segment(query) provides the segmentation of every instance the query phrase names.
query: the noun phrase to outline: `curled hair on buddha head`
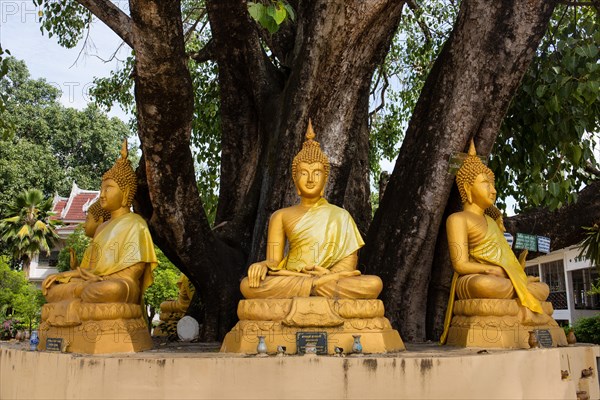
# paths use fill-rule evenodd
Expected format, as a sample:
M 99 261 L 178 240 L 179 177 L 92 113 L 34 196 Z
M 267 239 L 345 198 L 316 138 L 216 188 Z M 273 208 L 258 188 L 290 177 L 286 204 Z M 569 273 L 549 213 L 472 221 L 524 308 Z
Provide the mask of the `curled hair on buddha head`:
M 469 151 L 467 156 L 456 175 L 456 183 L 460 192 L 461 200 L 464 204 L 468 201 L 467 192 L 466 194 L 465 184 L 472 186 L 477 176 L 483 173 L 487 175 L 493 182 L 494 178 L 494 174 L 481 160 L 478 156 L 477 156 L 473 139 L 471 139 Z
M 297 167 L 300 162 L 304 162 L 310 164 L 317 162 L 323 163 L 326 179 L 329 175 L 330 167 L 329 161 L 326 155 L 322 151 L 319 142 L 314 140 L 315 136 L 312 126 L 311 120 L 309 119 L 307 130 L 305 135 L 306 139 L 300 151 L 294 158 L 292 162 L 292 175 L 295 182 L 296 180 Z
M 91 204 L 87 210 L 87 214 L 91 214 L 93 217 L 95 221 L 100 221 L 98 220 L 102 217 L 104 222 L 108 221 L 111 217 L 111 216 L 110 212 L 102 208 L 99 201 L 97 201 L 92 204 Z
M 127 200 L 127 204 L 131 205 L 137 189 L 137 178 L 129 160 L 128 161 L 127 139 L 124 139 L 119 158 L 117 160 L 112 168 L 110 169 L 103 175 L 102 180 L 111 179 L 116 182 L 121 191 L 125 192 L 126 189 L 129 189 Z
M 503 217 L 503 215 L 501 211 L 494 205 L 489 206 L 484 212 L 484 214 L 490 216 L 493 220 L 497 220 L 499 218 Z

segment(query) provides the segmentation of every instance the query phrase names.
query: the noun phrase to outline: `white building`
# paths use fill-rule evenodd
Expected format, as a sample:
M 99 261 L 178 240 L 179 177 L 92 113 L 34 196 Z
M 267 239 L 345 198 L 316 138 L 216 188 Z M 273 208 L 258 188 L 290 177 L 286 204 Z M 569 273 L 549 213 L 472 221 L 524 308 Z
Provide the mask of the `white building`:
M 590 261 L 579 256 L 580 249 L 576 245 L 561 249 L 528 261 L 526 265 L 526 275 L 539 276 L 541 281 L 547 283 L 550 288 L 550 295 L 548 301 L 552 302 L 554 309 L 553 317 L 558 323 L 572 324 L 580 318 L 598 315 L 600 311 L 600 295 L 591 295 L 587 293 L 598 280 L 599 275 L 597 269 L 591 266 Z
M 54 218 L 62 220 L 62 225 L 56 230 L 61 240 L 49 255 L 43 252 L 35 256 L 30 263 L 29 274 L 29 280 L 34 283 L 39 287 L 44 279 L 49 275 L 58 272 L 56 268 L 58 261 L 58 255 L 60 251 L 65 245 L 65 241 L 69 235 L 73 233 L 77 226 L 85 222 L 87 209 L 96 201 L 99 196 L 99 191 L 87 190 L 80 189 L 74 182 L 69 197 L 63 197 L 56 195 L 54 199 L 53 210 L 56 214 Z

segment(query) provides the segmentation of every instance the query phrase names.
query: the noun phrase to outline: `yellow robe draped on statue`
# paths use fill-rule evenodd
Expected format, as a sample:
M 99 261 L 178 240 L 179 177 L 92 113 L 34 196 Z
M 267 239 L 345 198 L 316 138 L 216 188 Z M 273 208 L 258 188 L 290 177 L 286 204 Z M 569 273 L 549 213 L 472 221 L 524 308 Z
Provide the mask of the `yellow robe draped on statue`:
M 336 263 L 355 252 L 363 246 L 364 242 L 353 219 L 347 211 L 329 203 L 322 197 L 318 202 L 307 211 L 296 225 L 288 238 L 289 244 L 289 252 L 278 265 L 269 270 L 276 275 L 278 270 L 285 270 L 299 272 L 305 267 L 316 265 L 330 270 Z M 245 298 L 283 298 L 317 296 L 332 298 L 352 298 L 356 299 L 377 298 L 381 290 L 381 280 L 375 276 L 364 275 L 349 277 L 344 277 L 316 288 L 312 284 L 318 278 L 310 276 L 276 276 L 270 275 L 263 280 L 258 288 L 250 288 L 245 277 L 240 287 Z
M 274 270 L 282 269 L 299 272 L 306 267 L 315 265 L 328 269 L 341 260 L 364 246 L 364 242 L 353 219 L 345 209 L 330 204 L 322 197 L 318 202 L 305 213 L 295 227 L 289 238 L 290 248 L 289 252 Z
M 522 267 L 498 226 L 489 216 L 485 215 L 487 226 L 486 234 L 483 240 L 475 246 L 469 249 L 470 258 L 482 264 L 495 265 L 503 268 L 512 283 L 514 290 L 522 305 L 535 312 L 543 314 L 543 310 L 540 301 L 531 294 L 527 287 L 528 283 L 527 277 Z M 464 276 L 459 276 L 455 271 L 452 281 L 448 306 L 444 323 L 444 331 L 440 342 L 444 343 L 450 326 L 457 287 L 461 283 L 457 282 Z

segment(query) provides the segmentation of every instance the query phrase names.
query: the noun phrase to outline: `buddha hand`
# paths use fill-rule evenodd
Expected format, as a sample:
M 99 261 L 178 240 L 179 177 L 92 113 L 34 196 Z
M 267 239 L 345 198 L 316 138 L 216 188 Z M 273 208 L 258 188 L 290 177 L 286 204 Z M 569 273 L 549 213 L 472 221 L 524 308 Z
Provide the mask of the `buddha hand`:
M 260 282 L 265 279 L 268 271 L 268 268 L 265 262 L 258 262 L 250 265 L 248 271 L 248 283 L 250 288 L 256 288 L 260 286 Z
M 78 270 L 82 278 L 87 281 L 93 282 L 102 281 L 103 279 L 102 277 L 95 274 L 89 271 L 89 270 L 78 268 Z
M 41 287 L 42 293 L 45 297 L 48 293 L 48 289 L 60 278 L 69 278 L 76 277 L 80 276 L 78 271 L 69 271 L 65 272 L 54 274 L 49 275 L 48 277 L 43 280 Z
M 313 287 L 319 287 L 331 281 L 335 281 L 345 277 L 358 276 L 362 273 L 358 270 L 353 270 L 351 271 L 344 271 L 323 275 L 315 279 L 313 283 Z
M 484 273 L 488 275 L 491 275 L 503 278 L 508 278 L 508 276 L 505 271 L 502 267 L 489 265 L 490 266 L 486 266 Z

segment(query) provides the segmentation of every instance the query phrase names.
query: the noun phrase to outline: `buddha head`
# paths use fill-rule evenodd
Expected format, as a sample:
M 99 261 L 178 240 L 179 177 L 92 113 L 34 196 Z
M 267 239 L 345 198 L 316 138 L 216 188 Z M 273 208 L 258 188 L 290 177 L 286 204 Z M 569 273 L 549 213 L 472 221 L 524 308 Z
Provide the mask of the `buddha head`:
M 85 223 L 83 224 L 83 228 L 86 236 L 93 238 L 95 233 L 97 229 L 103 222 L 108 221 L 111 217 L 111 213 L 101 208 L 100 201 L 96 201 L 88 208 Z
M 117 160 L 114 166 L 105 173 L 102 178 L 102 184 L 100 198 L 101 207 L 110 212 L 117 210 L 118 208 L 125 207 L 130 208 L 137 189 L 137 178 L 129 160 L 128 159 L 127 140 L 124 140 L 121 151 L 120 156 Z
M 496 192 L 494 186 L 494 174 L 480 159 L 477 155 L 473 141 L 472 139 L 468 154 L 461 167 L 458 171 L 456 177 L 456 181 L 463 204 L 468 203 L 477 203 L 481 208 L 485 209 L 494 204 L 496 197 Z
M 313 140 L 315 136 L 310 119 L 309 120 L 306 135 L 306 139 L 300 151 L 294 158 L 292 164 L 292 174 L 298 195 L 305 197 L 310 197 L 323 196 L 325 186 L 330 170 L 330 166 L 328 158 L 321 150 L 319 142 Z

